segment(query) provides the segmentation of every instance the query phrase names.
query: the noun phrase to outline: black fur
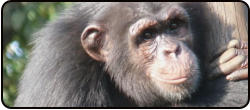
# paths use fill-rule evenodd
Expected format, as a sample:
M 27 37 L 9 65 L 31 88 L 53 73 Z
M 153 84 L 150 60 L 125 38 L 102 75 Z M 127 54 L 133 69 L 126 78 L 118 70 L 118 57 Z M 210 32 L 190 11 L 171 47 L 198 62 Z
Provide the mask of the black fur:
M 214 81 L 211 81 L 204 78 L 200 88 L 197 92 L 192 95 L 192 98 L 179 103 L 170 103 L 164 102 L 160 97 L 154 96 L 159 99 L 149 99 L 155 94 L 148 94 L 149 91 L 133 91 L 132 87 L 139 88 L 144 85 L 149 85 L 146 81 L 141 85 L 137 85 L 138 83 L 136 79 L 145 78 L 138 75 L 133 74 L 129 71 L 140 72 L 133 69 L 133 64 L 124 64 L 122 63 L 128 61 L 129 56 L 127 53 L 125 38 L 120 37 L 113 37 L 112 41 L 117 43 L 114 50 L 121 50 L 112 52 L 114 62 L 109 65 L 122 65 L 122 68 L 118 66 L 106 66 L 108 68 L 118 72 L 118 73 L 108 73 L 105 69 L 105 64 L 95 61 L 86 54 L 81 44 L 80 37 L 85 27 L 94 19 L 98 19 L 98 17 L 107 17 L 106 21 L 111 21 L 115 24 L 117 23 L 124 26 L 113 29 L 113 31 L 122 35 L 125 35 L 126 24 L 122 22 L 130 17 L 119 20 L 107 16 L 112 15 L 112 11 L 120 11 L 118 10 L 110 10 L 107 15 L 105 8 L 113 4 L 107 3 L 79 3 L 63 12 L 57 20 L 49 23 L 41 30 L 35 34 L 34 48 L 31 54 L 31 58 L 27 66 L 21 79 L 18 92 L 18 96 L 15 103 L 16 107 L 22 106 L 27 107 L 37 106 L 40 107 L 99 107 L 128 106 L 142 106 L 144 105 L 138 105 L 137 100 L 140 100 L 148 104 L 144 106 L 176 106 L 180 107 L 185 106 L 224 106 L 228 107 L 235 106 L 242 106 L 247 102 L 248 88 L 248 81 L 233 82 L 228 83 L 224 78 L 219 78 Z M 151 4 L 146 4 L 142 8 L 152 8 L 152 10 L 157 10 L 159 5 Z M 130 92 L 134 93 L 134 97 L 129 97 L 124 94 L 124 92 Z M 119 74 L 118 75 L 119 71 L 127 71 L 128 74 Z M 169 3 L 159 3 L 163 6 L 169 6 Z M 196 30 L 198 35 L 202 35 L 201 30 Z M 194 50 L 196 53 L 201 52 L 200 48 Z M 126 88 L 126 91 L 116 86 L 122 86 Z M 206 57 L 202 54 L 199 54 L 199 58 Z M 189 10 L 190 15 L 192 19 L 192 10 Z M 186 6 L 187 10 L 194 7 Z M 202 38 L 198 38 L 197 41 L 201 41 Z M 195 23 L 195 16 L 192 21 Z M 121 13 L 122 14 L 116 16 L 121 16 L 125 13 Z M 207 45 L 201 43 L 199 45 Z M 119 85 L 115 83 L 120 82 Z M 120 35 L 112 35 L 116 36 Z

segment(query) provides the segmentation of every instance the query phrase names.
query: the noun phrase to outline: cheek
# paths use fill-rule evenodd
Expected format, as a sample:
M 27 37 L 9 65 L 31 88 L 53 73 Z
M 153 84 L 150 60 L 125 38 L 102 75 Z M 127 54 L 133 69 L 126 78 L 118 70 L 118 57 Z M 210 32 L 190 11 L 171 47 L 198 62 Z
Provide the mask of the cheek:
M 164 54 L 158 53 L 156 57 L 155 56 L 151 66 L 149 68 L 148 73 L 152 74 L 156 74 L 161 75 L 170 79 L 175 77 L 182 76 L 193 75 L 195 70 L 199 69 L 198 66 L 198 60 L 196 56 L 195 56 L 193 52 L 188 49 L 183 48 L 181 54 L 176 57 L 178 58 L 172 59 L 174 58 L 164 56 Z
M 175 60 L 166 58 L 167 57 L 158 57 L 159 55 L 158 56 L 159 52 L 157 55 L 151 63 L 146 71 L 147 76 L 148 76 L 152 83 L 157 88 L 156 90 L 163 96 L 167 99 L 172 98 L 176 99 L 177 100 L 181 100 L 186 97 L 189 97 L 191 93 L 195 92 L 195 91 L 199 85 L 200 74 L 199 69 L 198 60 L 194 53 L 190 50 L 188 48 L 184 48 L 179 57 Z M 186 81 L 180 81 L 183 76 L 188 78 L 184 80 Z M 175 80 L 179 78 L 180 78 L 180 80 Z
M 200 75 L 199 69 L 198 60 L 195 54 L 187 47 L 183 44 L 181 46 L 181 50 L 182 50 L 179 55 L 175 58 L 167 57 L 159 51 L 156 51 L 157 54 L 154 56 L 150 63 L 148 63 L 146 71 L 146 75 L 155 83 L 157 84 L 161 84 L 164 89 L 165 87 L 164 88 L 165 85 L 167 89 L 172 88 L 174 88 L 177 90 L 179 89 L 175 87 L 176 84 L 177 85 L 182 85 L 182 84 L 191 86 L 192 87 Z M 173 87 L 171 86 L 173 85 L 175 86 Z M 181 81 L 184 80 L 186 81 Z
M 152 41 L 148 41 L 150 42 L 146 42 L 139 46 L 138 51 L 137 49 L 136 53 L 137 51 L 135 59 L 136 61 L 140 61 L 140 64 L 142 64 L 146 67 L 143 68 L 148 68 L 152 63 L 156 55 L 157 44 Z

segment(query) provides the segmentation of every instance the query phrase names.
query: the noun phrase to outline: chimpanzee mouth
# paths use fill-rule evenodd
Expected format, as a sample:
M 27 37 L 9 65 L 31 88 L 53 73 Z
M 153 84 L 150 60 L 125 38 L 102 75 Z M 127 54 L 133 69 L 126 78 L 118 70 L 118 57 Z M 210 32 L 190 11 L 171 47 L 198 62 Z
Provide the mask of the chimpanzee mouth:
M 173 78 L 160 77 L 162 76 L 154 74 L 153 74 L 151 74 L 152 78 L 153 78 L 158 81 L 169 84 L 180 84 L 184 83 L 188 80 L 188 76 L 181 76 Z

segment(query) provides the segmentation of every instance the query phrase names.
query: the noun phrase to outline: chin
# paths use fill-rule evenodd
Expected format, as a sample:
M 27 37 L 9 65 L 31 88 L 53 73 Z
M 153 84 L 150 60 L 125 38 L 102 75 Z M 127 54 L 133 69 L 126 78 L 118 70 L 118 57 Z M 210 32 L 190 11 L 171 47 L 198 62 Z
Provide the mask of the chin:
M 165 79 L 161 77 L 156 77 L 151 75 L 151 81 L 156 88 L 156 91 L 158 91 L 162 97 L 166 100 L 168 100 L 172 102 L 178 102 L 183 100 L 187 98 L 190 98 L 192 93 L 194 93 L 197 89 L 199 85 L 200 79 L 200 72 L 198 69 L 194 69 L 190 71 L 191 73 L 189 76 L 181 77 L 177 79 Z M 194 66 L 197 68 L 198 68 L 198 66 Z

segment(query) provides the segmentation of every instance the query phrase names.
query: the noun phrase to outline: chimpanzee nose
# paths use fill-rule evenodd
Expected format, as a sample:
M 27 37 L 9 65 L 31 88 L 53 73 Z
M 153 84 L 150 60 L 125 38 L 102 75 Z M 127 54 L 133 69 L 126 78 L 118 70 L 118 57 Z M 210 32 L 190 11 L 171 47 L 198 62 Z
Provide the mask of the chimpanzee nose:
M 168 45 L 166 49 L 165 47 L 164 54 L 167 56 L 176 56 L 180 54 L 181 49 L 179 45 L 177 44 L 170 44 L 172 45 Z

